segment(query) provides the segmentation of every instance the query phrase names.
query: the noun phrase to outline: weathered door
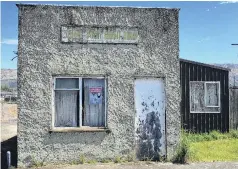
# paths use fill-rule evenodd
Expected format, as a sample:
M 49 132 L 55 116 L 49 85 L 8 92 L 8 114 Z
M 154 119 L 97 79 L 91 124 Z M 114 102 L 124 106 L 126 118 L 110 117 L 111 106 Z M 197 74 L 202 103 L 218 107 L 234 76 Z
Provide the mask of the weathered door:
M 150 159 L 159 160 L 161 157 L 166 155 L 165 142 L 165 97 L 164 80 L 161 78 L 154 79 L 135 79 L 135 95 L 136 117 L 135 122 L 136 136 L 135 134 L 136 140 L 136 144 L 137 158 L 142 159 L 140 160 L 146 159 Z

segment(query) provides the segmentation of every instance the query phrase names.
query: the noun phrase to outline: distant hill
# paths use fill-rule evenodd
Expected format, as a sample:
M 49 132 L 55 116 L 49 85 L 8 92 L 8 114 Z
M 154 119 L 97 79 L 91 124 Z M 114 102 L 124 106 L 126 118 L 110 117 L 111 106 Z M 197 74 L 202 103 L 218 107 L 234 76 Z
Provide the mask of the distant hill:
M 12 89 L 16 90 L 17 86 L 17 70 L 15 69 L 1 69 L 1 85 L 5 85 Z M 222 67 L 231 69 L 230 74 L 229 72 L 230 78 L 229 76 L 230 86 L 238 86 L 238 64 L 233 64 L 229 63 L 227 64 L 214 64 L 214 65 Z
M 234 64 L 228 63 L 226 64 L 213 64 L 219 66 L 226 68 L 233 69 L 238 69 L 238 64 Z
M 3 86 L 7 86 L 12 89 L 15 90 L 17 89 L 17 70 L 15 69 L 1 69 L 1 85 Z
M 238 64 L 232 64 L 228 63 L 230 64 L 214 64 L 214 65 L 222 67 L 231 69 L 230 74 L 229 72 L 229 76 L 230 86 L 238 86 Z
M 17 69 L 1 69 L 1 80 L 10 79 L 17 79 Z

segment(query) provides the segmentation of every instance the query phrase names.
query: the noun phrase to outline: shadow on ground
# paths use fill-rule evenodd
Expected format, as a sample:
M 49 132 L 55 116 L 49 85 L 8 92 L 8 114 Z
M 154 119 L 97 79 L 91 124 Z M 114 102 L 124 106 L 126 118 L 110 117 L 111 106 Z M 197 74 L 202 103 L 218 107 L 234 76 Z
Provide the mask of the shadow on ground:
M 7 169 L 7 151 L 10 151 L 11 153 L 11 165 L 17 167 L 17 136 L 15 136 L 11 138 L 2 142 L 1 143 L 1 169 Z

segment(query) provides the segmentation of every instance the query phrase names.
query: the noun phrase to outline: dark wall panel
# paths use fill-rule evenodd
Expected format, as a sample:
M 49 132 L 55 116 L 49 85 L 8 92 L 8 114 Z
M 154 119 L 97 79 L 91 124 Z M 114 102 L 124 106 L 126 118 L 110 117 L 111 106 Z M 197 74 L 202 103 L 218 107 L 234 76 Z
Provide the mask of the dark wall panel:
M 181 89 L 181 115 L 182 127 L 186 130 L 202 133 L 207 132 L 214 130 L 219 130 L 225 132 L 229 130 L 229 84 L 228 80 L 229 72 L 228 70 L 220 69 L 213 66 L 203 65 L 205 64 L 199 64 L 188 61 L 180 60 L 180 67 Z M 190 92 L 189 87 L 190 81 L 220 81 L 220 113 L 190 113 Z

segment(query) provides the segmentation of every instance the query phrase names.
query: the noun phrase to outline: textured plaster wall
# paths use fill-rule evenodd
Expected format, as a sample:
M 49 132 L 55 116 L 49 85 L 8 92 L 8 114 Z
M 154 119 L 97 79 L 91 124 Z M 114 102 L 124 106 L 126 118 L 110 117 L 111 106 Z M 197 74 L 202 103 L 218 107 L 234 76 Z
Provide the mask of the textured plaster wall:
M 18 166 L 29 165 L 33 157 L 37 161 L 41 161 L 46 157 L 45 162 L 67 162 L 79 159 L 79 155 L 83 154 L 88 158 L 94 158 L 98 159 L 107 158 L 112 158 L 130 153 L 134 151 L 135 131 L 134 80 L 136 76 L 165 77 L 166 95 L 166 120 L 167 154 L 169 159 L 172 157 L 179 139 L 180 125 L 180 93 L 179 68 L 178 9 L 148 8 L 113 7 L 96 7 L 28 5 L 18 5 L 19 11 L 19 33 L 18 56 L 18 93 L 19 97 L 18 134 Z M 100 132 L 49 133 L 52 124 L 52 75 L 105 75 L 108 79 L 108 112 L 107 124 L 112 133 Z M 67 24 L 72 25 L 134 27 L 138 27 L 140 39 L 138 45 L 92 44 L 64 44 L 60 42 L 60 30 L 61 26 Z

